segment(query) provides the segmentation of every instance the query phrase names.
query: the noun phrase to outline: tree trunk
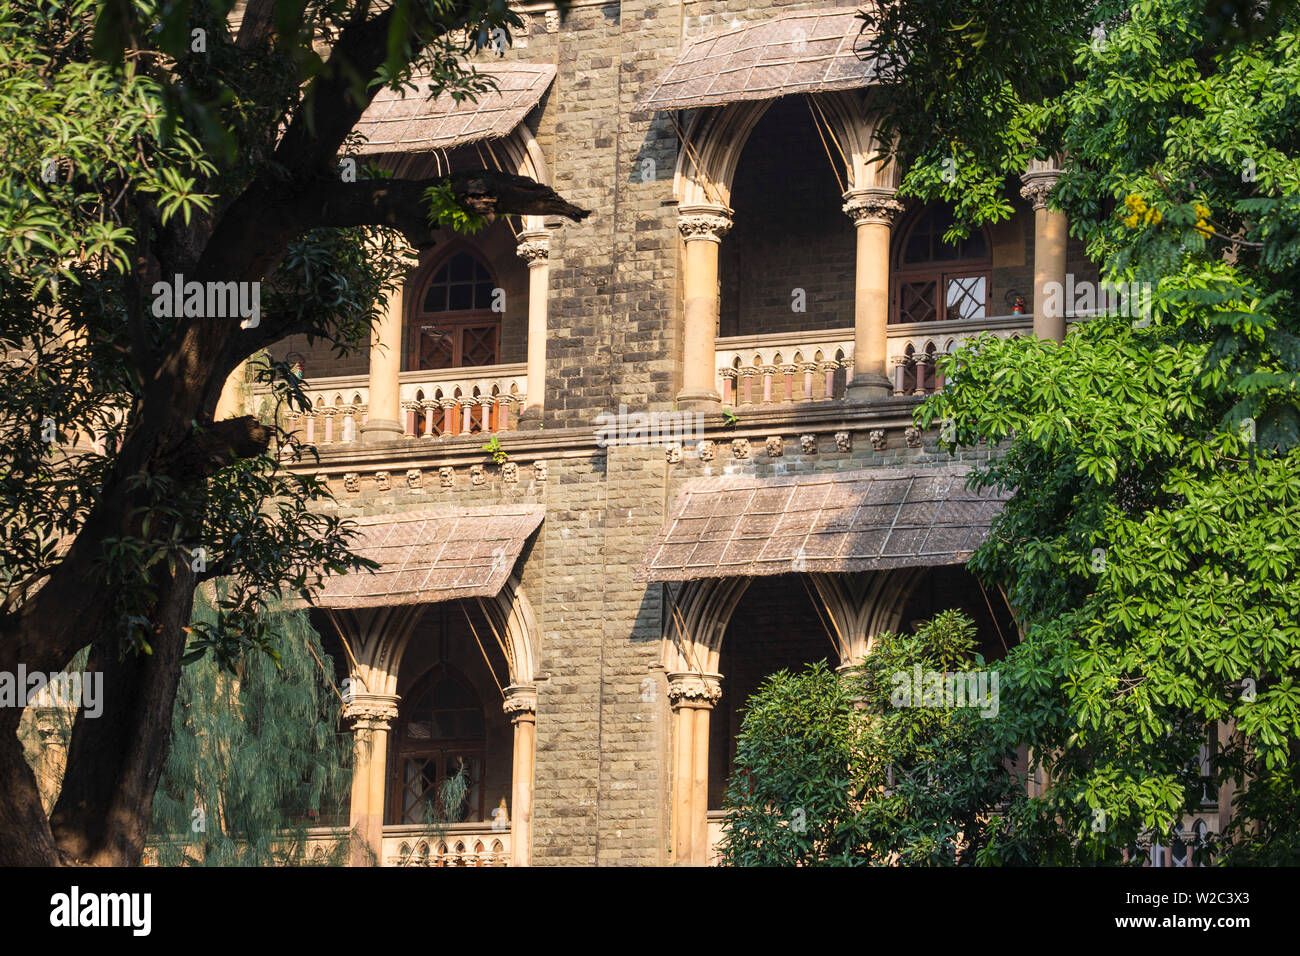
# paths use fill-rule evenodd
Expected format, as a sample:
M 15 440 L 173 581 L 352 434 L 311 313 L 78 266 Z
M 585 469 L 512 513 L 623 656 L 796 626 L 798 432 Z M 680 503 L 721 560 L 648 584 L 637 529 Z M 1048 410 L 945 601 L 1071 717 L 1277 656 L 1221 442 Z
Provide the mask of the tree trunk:
M 22 745 L 16 733 L 23 711 L 20 707 L 0 709 L 0 792 L 3 796 L 0 800 L 0 866 L 50 866 L 59 864 L 59 854 L 42 803 L 36 779 L 24 756 Z
M 180 676 L 186 636 L 182 629 L 189 623 L 196 578 L 183 564 L 161 590 L 152 655 L 132 652 L 121 658 L 115 647 L 98 642 L 92 651 L 87 670 L 104 674 L 103 713 L 96 719 L 79 718 L 74 726 L 62 788 L 50 819 L 58 848 L 74 860 L 95 865 L 130 866 L 139 865 L 150 829 L 153 797 L 170 749 L 173 707 Z

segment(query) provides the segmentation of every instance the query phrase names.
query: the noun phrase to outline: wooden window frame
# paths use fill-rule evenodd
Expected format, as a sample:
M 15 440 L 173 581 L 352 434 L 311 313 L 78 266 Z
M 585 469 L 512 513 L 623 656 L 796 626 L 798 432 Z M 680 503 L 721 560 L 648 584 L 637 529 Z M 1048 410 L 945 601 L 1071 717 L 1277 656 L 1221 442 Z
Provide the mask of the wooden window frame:
M 399 708 L 399 716 L 394 726 L 390 749 L 392 753 L 387 819 L 390 824 L 403 825 L 423 824 L 423 820 L 411 821 L 406 818 L 405 795 L 405 768 L 407 758 L 425 758 L 437 755 L 439 767 L 435 788 L 446 782 L 443 761 L 450 756 L 463 756 L 478 760 L 477 805 L 471 805 L 465 823 L 480 823 L 484 821 L 487 772 L 487 714 L 474 687 L 461 672 L 441 661 L 432 667 L 416 680 L 406 698 L 411 701 L 411 709 Z M 406 729 L 416 712 L 414 708 L 433 685 L 445 676 L 450 677 L 465 688 L 478 703 L 483 725 L 483 734 L 477 738 L 451 738 L 431 740 L 426 745 L 409 743 Z
M 501 349 L 502 313 L 486 309 L 424 311 L 424 302 L 438 273 L 458 256 L 467 255 L 476 261 L 488 275 L 494 289 L 500 288 L 499 280 L 485 256 L 469 243 L 458 241 L 450 244 L 440 255 L 421 270 L 417 279 L 407 287 L 416 293 L 410 296 L 405 318 L 405 371 L 441 371 L 447 369 L 478 368 L 500 364 Z M 423 368 L 420 363 L 421 338 L 431 326 L 451 335 L 451 361 L 445 369 Z M 467 329 L 491 327 L 492 343 L 492 361 L 473 365 L 464 364 L 465 336 Z
M 904 258 L 907 246 L 915 230 L 935 208 L 934 204 L 919 207 L 911 213 L 896 232 L 891 259 L 889 325 L 902 324 L 902 291 L 905 284 L 922 282 L 935 283 L 935 309 L 931 318 L 911 321 L 947 321 L 946 302 L 948 283 L 954 279 L 981 278 L 985 281 L 985 318 L 989 315 L 992 286 L 992 241 L 987 228 L 981 227 L 986 252 L 985 256 L 948 259 L 936 259 L 921 263 L 904 264 Z M 958 321 L 980 321 L 973 318 Z

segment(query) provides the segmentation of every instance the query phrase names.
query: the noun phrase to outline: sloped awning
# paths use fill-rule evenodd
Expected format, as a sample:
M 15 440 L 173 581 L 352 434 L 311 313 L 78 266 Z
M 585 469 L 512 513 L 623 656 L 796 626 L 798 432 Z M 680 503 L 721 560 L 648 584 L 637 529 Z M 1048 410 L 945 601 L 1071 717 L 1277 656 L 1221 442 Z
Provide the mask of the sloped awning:
M 967 468 L 900 469 L 880 468 L 875 470 L 776 478 L 728 477 L 696 479 L 685 484 L 637 576 L 649 582 L 675 582 L 716 577 L 765 576 L 794 572 L 848 572 L 964 563 L 984 538 L 1004 499 L 989 492 L 966 489 Z
M 853 89 L 869 86 L 875 81 L 875 61 L 864 61 L 857 53 L 863 21 L 857 17 L 858 7 L 801 11 L 783 14 L 771 19 L 741 24 L 719 33 L 687 40 L 677 59 L 636 105 L 635 112 L 689 109 L 749 100 L 772 99 L 791 94 Z
M 509 135 L 541 100 L 557 73 L 553 64 L 501 63 L 479 72 L 494 77 L 498 90 L 480 94 L 476 102 L 468 99 L 457 102 L 448 92 L 429 99 L 429 77 L 416 75 L 417 90 L 394 91 L 388 88 L 381 89 L 354 128 L 369 140 L 358 152 L 365 154 L 431 151 Z
M 462 598 L 495 596 L 503 588 L 529 536 L 538 528 L 546 512 L 543 505 L 525 505 L 466 510 L 431 510 L 358 518 L 355 522 L 360 535 L 352 541 L 351 550 L 381 564 L 376 573 L 361 572 L 329 577 L 316 603 L 324 608 L 351 609 L 449 601 Z

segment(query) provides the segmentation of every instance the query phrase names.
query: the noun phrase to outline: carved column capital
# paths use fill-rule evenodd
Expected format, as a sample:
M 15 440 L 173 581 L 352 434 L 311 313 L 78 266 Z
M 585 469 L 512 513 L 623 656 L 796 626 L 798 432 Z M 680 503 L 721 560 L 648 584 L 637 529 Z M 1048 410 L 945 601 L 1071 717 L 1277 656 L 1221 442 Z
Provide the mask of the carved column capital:
M 689 707 L 711 709 L 722 696 L 721 674 L 702 674 L 691 672 L 668 673 L 668 698 L 672 708 Z
M 845 202 L 842 208 L 843 212 L 851 218 L 856 225 L 877 224 L 891 227 L 902 213 L 904 208 L 903 204 L 895 198 L 895 190 L 883 187 L 870 187 L 846 191 L 844 195 Z
M 537 262 L 546 262 L 549 257 L 549 235 L 545 232 L 525 232 L 520 234 L 520 241 L 516 249 L 517 255 L 531 266 Z
M 1022 185 L 1021 192 L 1022 197 L 1031 202 L 1035 211 L 1047 208 L 1047 198 L 1061 176 L 1061 171 L 1053 161 L 1031 161 L 1028 169 L 1021 176 Z
M 719 242 L 732 226 L 731 210 L 721 206 L 702 205 L 680 207 L 678 225 L 679 230 L 685 241 L 700 240 Z
M 345 700 L 344 718 L 352 722 L 354 730 L 369 730 L 376 729 L 387 730 L 398 715 L 398 703 L 400 699 L 397 695 L 362 693 L 353 693 L 350 700 Z
M 537 697 L 536 687 L 529 685 L 510 685 L 505 688 L 505 699 L 503 703 L 503 711 L 511 721 L 528 720 L 535 720 Z

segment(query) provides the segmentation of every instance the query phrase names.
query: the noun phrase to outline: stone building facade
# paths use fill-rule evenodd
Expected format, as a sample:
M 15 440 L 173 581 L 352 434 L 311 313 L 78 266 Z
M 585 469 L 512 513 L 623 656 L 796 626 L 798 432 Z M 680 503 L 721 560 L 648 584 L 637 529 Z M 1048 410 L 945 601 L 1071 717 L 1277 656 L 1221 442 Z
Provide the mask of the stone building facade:
M 328 481 L 339 514 L 357 519 L 386 572 L 371 581 L 330 583 L 316 622 L 354 678 L 348 716 L 357 737 L 358 766 L 350 811 L 356 862 L 650 865 L 709 863 L 743 702 L 767 673 L 824 658 L 837 667 L 868 654 L 873 637 L 956 606 L 975 617 L 987 657 L 1016 641 L 1011 614 L 961 567 L 988 517 L 960 494 L 961 474 L 988 449 L 948 454 L 938 436 L 911 427 L 915 405 L 942 384 L 934 358 L 976 333 L 1062 337 L 1066 319 L 1041 309 L 1046 282 L 1097 276 L 1044 198 L 1055 172 L 1047 163 L 1006 184 L 1016 215 L 954 247 L 941 242 L 946 212 L 897 197 L 898 168 L 876 164 L 869 69 L 853 58 L 854 4 L 698 0 L 673 4 L 576 0 L 563 18 L 548 4 L 524 4 L 526 30 L 476 62 L 504 78 L 502 98 L 458 107 L 423 100 L 375 106 L 363 122 L 369 159 L 402 170 L 491 165 L 532 176 L 593 213 L 584 223 L 499 220 L 474 237 L 440 236 L 374 333 L 379 346 L 342 361 L 293 339 L 274 350 L 302 366 L 316 409 L 289 422 L 322 456 L 309 469 Z M 431 839 L 418 818 L 424 802 L 463 770 L 471 789 Z M 619 439 L 657 415 L 655 440 Z M 887 540 L 912 505 L 912 538 Z M 945 522 L 953 539 L 931 547 L 926 536 Z M 483 450 L 493 434 L 504 458 Z M 691 522 L 695 506 L 717 519 Z

